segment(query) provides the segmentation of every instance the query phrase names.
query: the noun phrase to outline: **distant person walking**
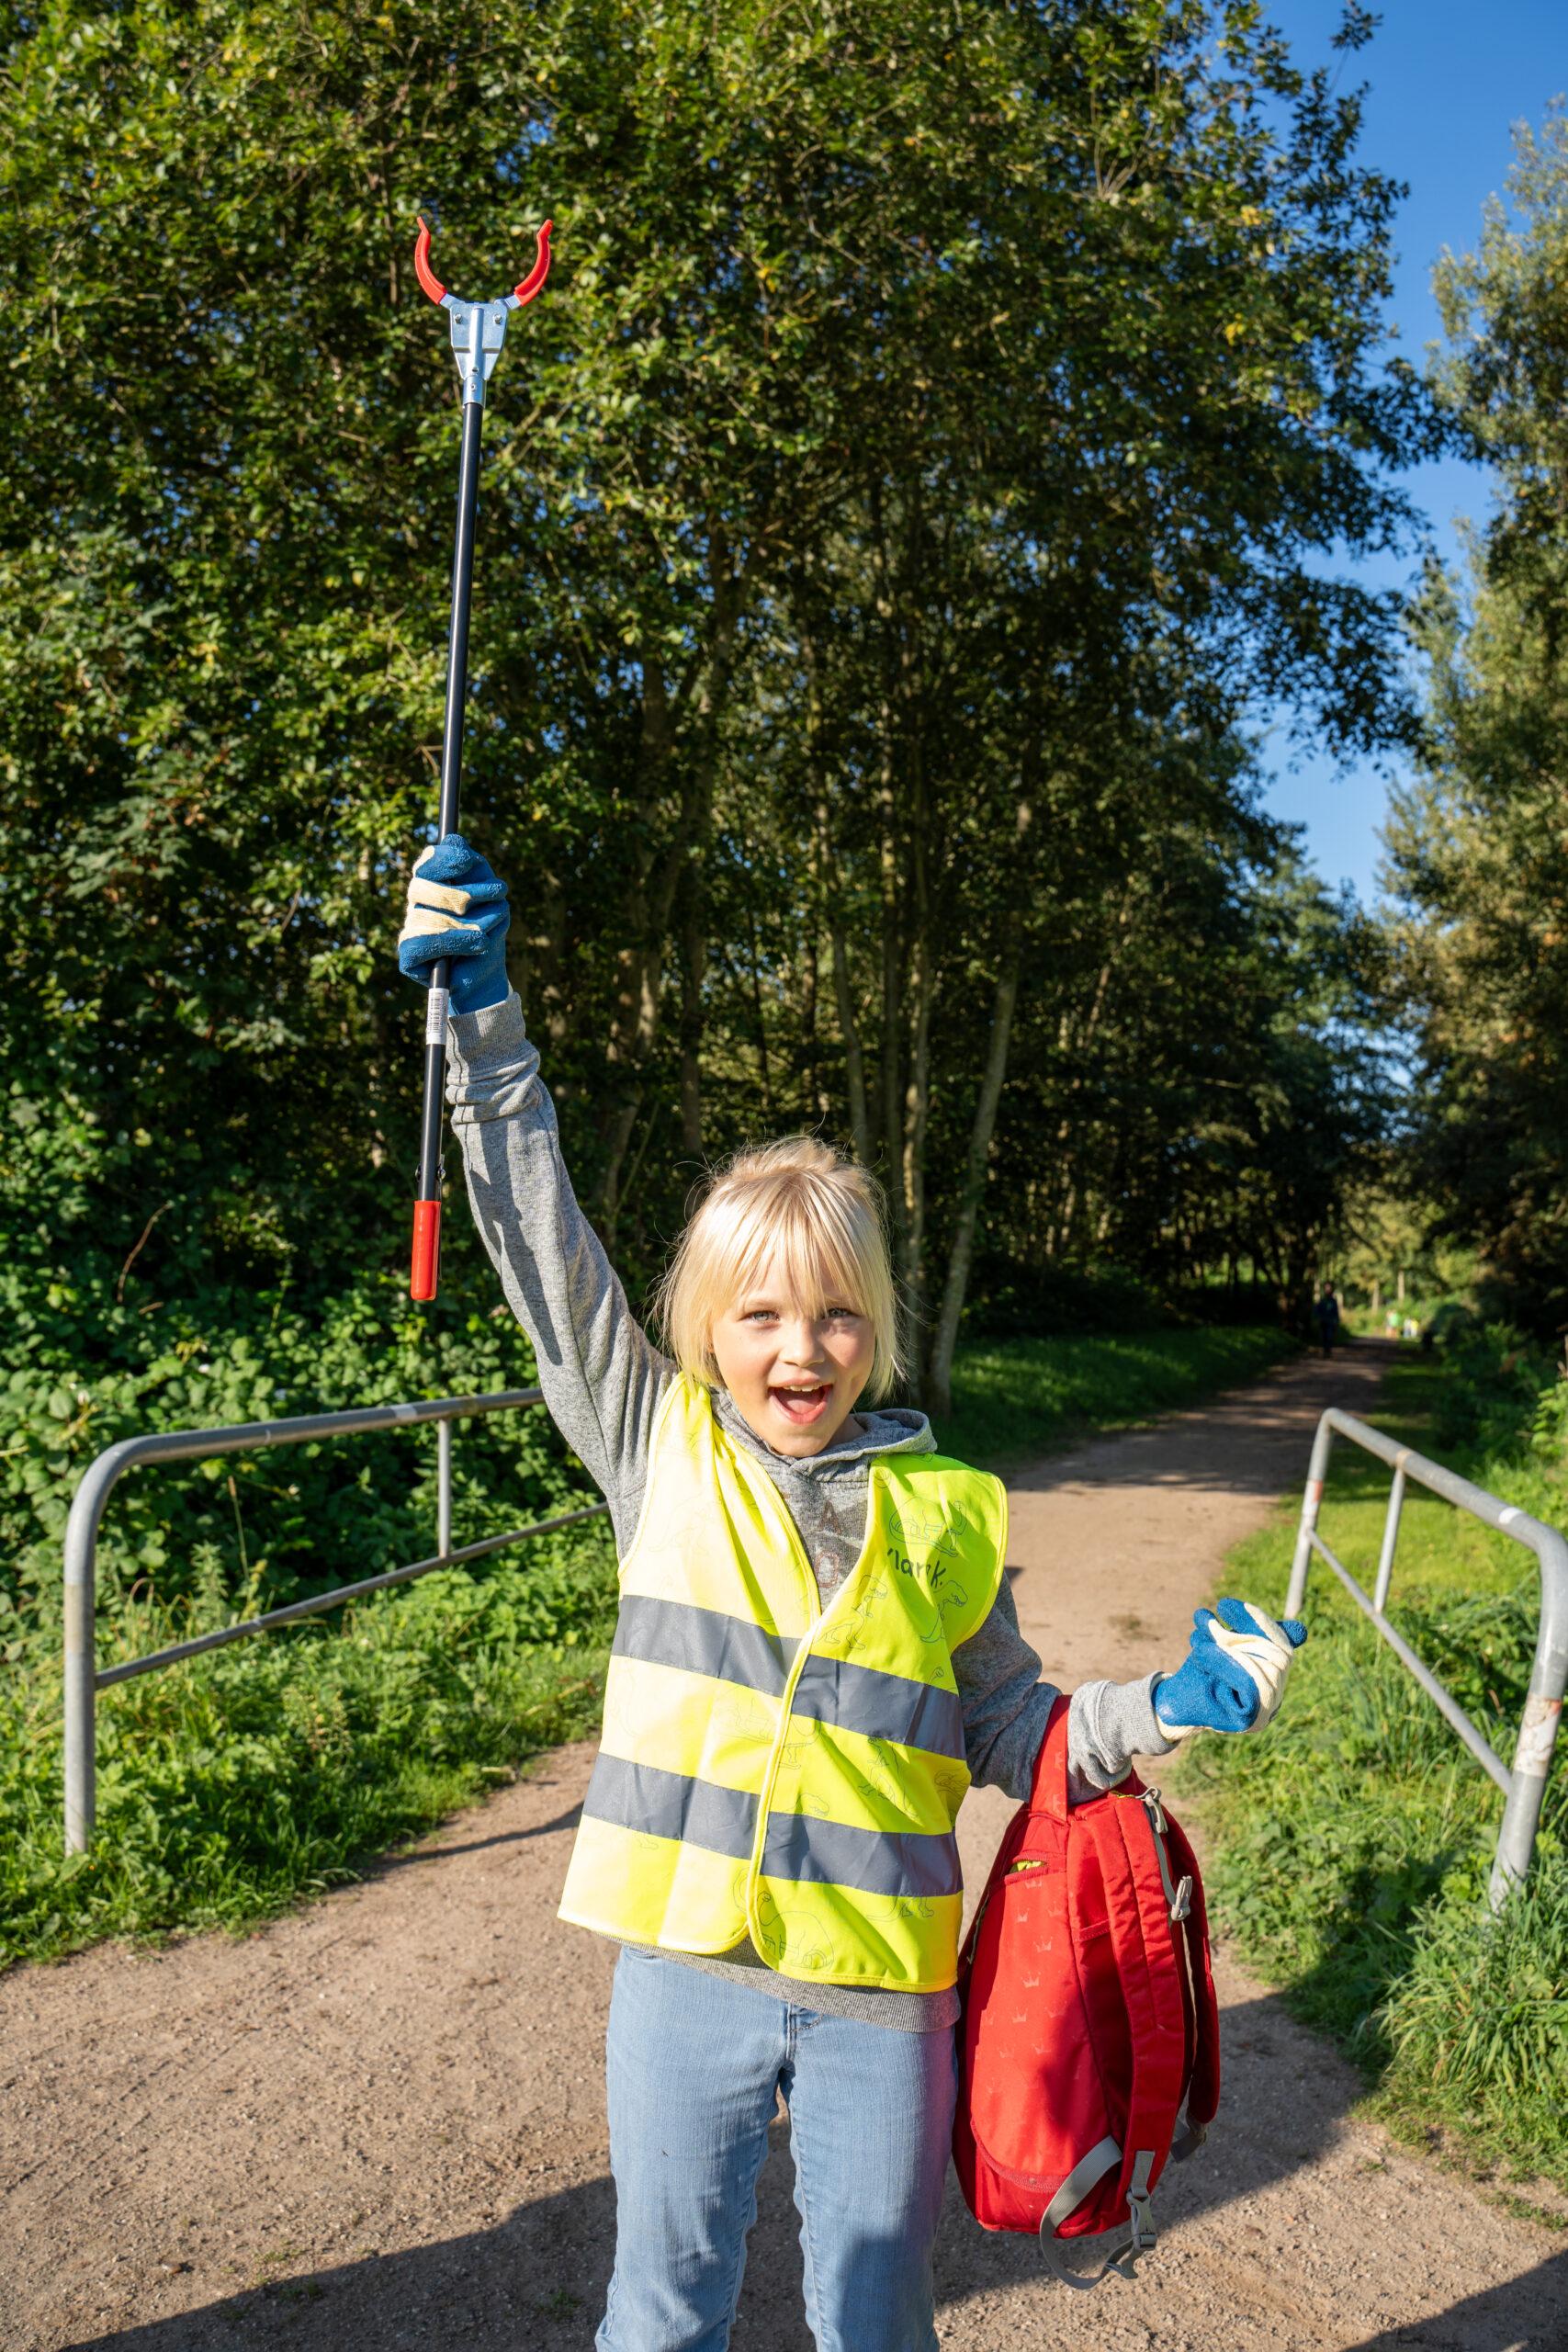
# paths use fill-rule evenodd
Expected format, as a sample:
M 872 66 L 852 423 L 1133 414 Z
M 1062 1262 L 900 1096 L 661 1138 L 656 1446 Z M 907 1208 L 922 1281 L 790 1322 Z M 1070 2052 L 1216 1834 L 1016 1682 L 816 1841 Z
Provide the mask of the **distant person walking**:
M 1325 1281 L 1316 1301 L 1314 1311 L 1323 1354 L 1330 1357 L 1340 1330 L 1340 1309 L 1334 1285 Z

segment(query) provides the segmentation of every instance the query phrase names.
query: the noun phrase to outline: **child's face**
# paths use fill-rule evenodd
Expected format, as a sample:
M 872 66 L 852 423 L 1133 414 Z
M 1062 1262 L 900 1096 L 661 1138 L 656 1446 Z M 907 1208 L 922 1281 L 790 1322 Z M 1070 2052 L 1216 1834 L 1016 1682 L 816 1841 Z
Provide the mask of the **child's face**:
M 721 1378 L 751 1430 L 777 1453 L 800 1459 L 819 1453 L 841 1430 L 872 1372 L 875 1338 L 869 1321 L 852 1298 L 829 1295 L 819 1315 L 809 1314 L 793 1295 L 780 1269 L 772 1261 L 713 1328 L 712 1345 Z

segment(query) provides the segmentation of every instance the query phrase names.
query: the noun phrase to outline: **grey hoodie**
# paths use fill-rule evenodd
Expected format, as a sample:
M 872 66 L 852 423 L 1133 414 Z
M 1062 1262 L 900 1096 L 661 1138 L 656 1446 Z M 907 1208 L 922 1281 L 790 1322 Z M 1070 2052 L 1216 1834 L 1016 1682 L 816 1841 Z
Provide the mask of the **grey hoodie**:
M 642 1504 L 654 1419 L 677 1369 L 648 1339 L 574 1194 L 561 1158 L 556 1114 L 514 991 L 502 1004 L 450 1019 L 448 1093 L 476 1221 L 512 1307 L 533 1340 L 540 1385 L 553 1419 L 608 1501 L 619 1553 L 630 1548 Z M 722 1427 L 773 1478 L 800 1533 L 825 1605 L 858 1555 L 864 1537 L 869 1460 L 874 1453 L 936 1450 L 927 1417 L 908 1409 L 863 1410 L 818 1455 L 781 1457 L 753 1432 L 724 1391 L 713 1403 Z M 953 1655 L 972 1780 L 1027 1797 L 1056 1687 L 1041 1679 L 1041 1659 L 1021 1636 L 1005 1577 L 988 1618 Z M 1129 1684 L 1093 1680 L 1071 1695 L 1068 1768 L 1078 1799 L 1120 1781 L 1134 1754 L 1162 1755 L 1170 1749 L 1154 1712 L 1154 1675 Z M 777 1975 L 747 1941 L 721 1960 L 671 1954 L 706 1973 L 759 1985 L 800 2006 L 915 2031 L 948 2028 L 959 2014 L 955 1991 L 924 1995 L 830 1986 Z

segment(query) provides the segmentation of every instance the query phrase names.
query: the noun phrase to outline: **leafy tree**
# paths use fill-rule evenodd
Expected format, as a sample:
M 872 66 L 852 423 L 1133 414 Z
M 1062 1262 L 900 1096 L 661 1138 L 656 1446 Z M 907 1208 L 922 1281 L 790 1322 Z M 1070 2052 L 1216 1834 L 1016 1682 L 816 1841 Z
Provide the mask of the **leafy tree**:
M 559 263 L 496 376 L 488 429 L 466 807 L 517 889 L 517 969 L 592 1209 L 636 1278 L 659 1261 L 695 1160 L 761 1125 L 820 1120 L 880 1160 L 926 1349 L 925 1393 L 942 1401 L 976 1247 L 1027 1226 L 1032 1250 L 1106 1249 L 1162 1272 L 1206 1263 L 1272 1071 L 1279 1148 L 1248 1163 L 1258 1237 L 1304 1233 L 1299 1132 L 1324 1137 L 1323 1189 L 1338 1182 L 1336 1053 L 1279 1070 L 1300 953 L 1275 901 L 1235 730 L 1254 698 L 1289 684 L 1331 738 L 1368 742 L 1401 726 L 1388 603 L 1332 574 L 1324 555 L 1396 538 L 1411 519 L 1387 472 L 1430 435 L 1421 390 L 1379 352 L 1393 184 L 1359 161 L 1359 99 L 1301 74 L 1251 1 L 1086 0 L 1055 12 L 936 1 L 627 12 L 612 0 L 324 6 L 51 0 L 11 17 L 6 98 L 11 375 L 0 469 L 0 856 L 13 964 L 0 1029 L 12 1114 L 0 1170 L 17 1325 L 51 1363 L 133 1369 L 175 1341 L 395 1283 L 404 1247 L 420 1016 L 389 956 L 404 863 L 431 814 L 457 413 L 445 335 L 410 280 L 412 212 L 434 214 L 441 266 L 465 289 L 513 283 L 550 210 Z M 1029 1135 L 1072 1216 L 992 1216 Z M 1253 1107 L 1223 1150 L 1205 1066 L 1227 1056 L 1248 1068 Z M 1124 1092 L 1108 1170 L 1082 1089 L 1115 1067 Z M 475 1267 L 458 1245 L 436 1333 L 464 1329 Z M 1202 960 L 1215 907 L 1225 947 L 1248 982 L 1224 996 Z
M 1568 118 L 1556 109 L 1538 134 L 1520 132 L 1507 209 L 1490 207 L 1478 254 L 1444 263 L 1437 279 L 1450 345 L 1435 376 L 1439 393 L 1500 481 L 1498 513 L 1473 544 L 1467 582 L 1435 574 L 1416 621 L 1428 695 L 1422 762 L 1415 782 L 1396 798 L 1387 836 L 1393 880 L 1404 903 L 1396 926 L 1400 1007 L 1414 1033 L 1422 1088 L 1414 1146 L 1418 1183 L 1442 1207 L 1438 1230 L 1475 1247 L 1513 1311 L 1547 1330 L 1568 1324 L 1568 671 L 1564 665 L 1568 556 L 1561 522 L 1568 475 Z

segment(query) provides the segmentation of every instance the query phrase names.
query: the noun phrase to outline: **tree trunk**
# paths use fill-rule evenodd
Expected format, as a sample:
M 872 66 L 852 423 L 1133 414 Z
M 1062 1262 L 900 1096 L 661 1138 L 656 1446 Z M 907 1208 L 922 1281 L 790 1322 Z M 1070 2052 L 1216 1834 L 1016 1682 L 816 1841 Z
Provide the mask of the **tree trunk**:
M 846 940 L 841 924 L 835 919 L 829 930 L 837 1014 L 845 1052 L 846 1082 L 852 1143 L 856 1159 L 868 1170 L 872 1163 L 873 1148 L 863 1048 L 855 1010 Z
M 932 944 L 931 934 L 923 797 L 920 794 L 915 806 L 913 854 L 914 874 L 910 988 L 912 1030 L 908 1078 L 904 1102 L 902 1182 L 906 1211 L 903 1269 L 908 1302 L 918 1329 L 923 1328 L 925 1313 L 926 1148 L 930 1103 L 930 1037 L 934 980 Z
M 888 1204 L 895 1240 L 901 1258 L 906 1223 L 900 1159 L 902 1085 L 901 1080 L 900 957 L 896 779 L 897 752 L 898 684 L 895 643 L 898 605 L 887 544 L 881 480 L 874 477 L 870 499 L 881 650 L 882 680 L 878 717 L 880 740 L 877 808 L 881 984 L 879 1100 L 879 1141 L 884 1151 Z
M 705 855 L 718 752 L 718 729 L 733 674 L 743 583 L 730 569 L 728 538 L 720 524 L 710 524 L 708 552 L 712 598 L 708 640 L 689 696 L 693 706 L 691 752 L 682 786 L 679 813 L 661 854 L 640 855 L 626 909 L 626 944 L 618 954 L 615 997 L 607 1057 L 609 1078 L 600 1127 L 603 1158 L 593 1204 L 596 1224 L 610 1244 L 621 1204 L 623 1167 L 644 1093 L 642 1073 L 658 1033 L 664 948 L 678 886 L 692 858 Z M 659 799 L 674 756 L 672 722 L 661 662 L 647 648 L 643 649 L 642 782 L 637 808 L 639 838 L 656 838 Z
M 681 952 L 682 992 L 680 1036 L 680 1108 L 682 1153 L 700 1157 L 703 1151 L 703 1119 L 701 1077 L 701 1054 L 705 1021 L 703 990 L 706 956 L 703 864 L 689 859 L 681 888 Z
M 879 869 L 881 898 L 881 1002 L 880 1093 L 881 1139 L 886 1155 L 888 1198 L 895 1232 L 902 1250 L 906 1217 L 898 1159 L 901 1127 L 900 1046 L 902 1025 L 900 1015 L 897 853 L 895 828 L 891 740 L 885 741 L 883 779 L 879 797 L 880 833 Z M 891 711 L 885 707 L 885 726 L 891 726 Z
M 650 876 L 658 809 L 672 753 L 673 725 L 662 658 L 647 645 L 642 649 L 639 760 L 635 836 L 639 847 L 625 899 L 623 933 L 615 955 L 612 1011 L 605 1051 L 606 1071 L 597 1115 L 602 1163 L 591 1198 L 594 1217 L 606 1242 L 612 1241 L 620 1204 L 622 1170 L 642 1097 L 640 1064 L 657 1016 L 649 994 L 657 967 L 651 941 Z
M 828 1107 L 819 1081 L 819 1047 L 818 1016 L 819 978 L 818 944 L 815 932 L 809 923 L 802 942 L 800 1002 L 802 1125 L 808 1126 L 826 1117 Z
M 753 1016 L 755 1026 L 762 1117 L 771 1125 L 774 1116 L 764 1006 L 760 976 L 760 960 L 754 909 L 747 899 L 747 923 Z
M 832 850 L 828 806 L 825 795 L 818 798 L 816 814 L 815 847 L 821 901 L 829 933 L 836 1013 L 845 1057 L 846 1093 L 853 1150 L 858 1162 L 868 1169 L 872 1163 L 872 1145 L 864 1070 L 864 1055 L 855 1007 L 845 933 L 836 896 L 829 878 L 832 870 Z
M 924 1402 L 934 1416 L 951 1411 L 953 1363 L 973 1255 L 975 1235 L 986 1183 L 989 1152 L 1004 1077 L 1020 978 L 1021 949 L 1016 935 L 997 981 L 986 1067 L 972 1125 L 943 1296 L 923 1386 Z

